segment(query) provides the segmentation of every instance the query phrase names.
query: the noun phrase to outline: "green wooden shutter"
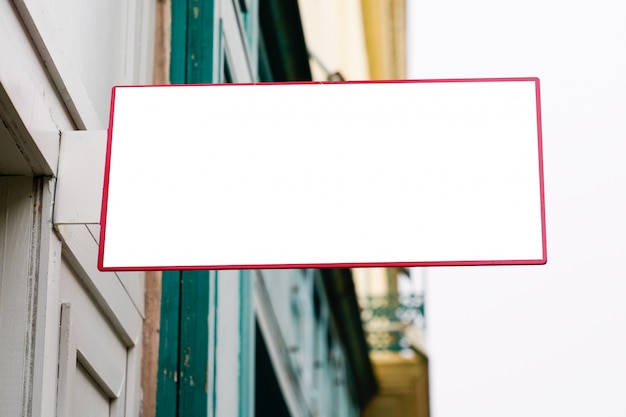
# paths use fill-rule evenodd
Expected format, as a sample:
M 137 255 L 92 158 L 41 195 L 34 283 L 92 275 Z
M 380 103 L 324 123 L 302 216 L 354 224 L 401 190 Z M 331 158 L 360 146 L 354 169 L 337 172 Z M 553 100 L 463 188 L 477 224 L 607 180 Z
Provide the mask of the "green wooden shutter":
M 187 417 L 216 416 L 220 407 L 230 407 L 231 402 L 237 400 L 238 416 L 251 417 L 254 412 L 254 354 L 255 348 L 254 315 L 252 297 L 252 277 L 250 271 L 168 271 L 163 273 L 159 369 L 157 385 L 157 417 Z M 246 32 L 243 42 L 250 62 L 256 63 L 258 30 L 257 0 L 249 0 L 233 3 L 222 0 L 172 0 L 170 80 L 173 84 L 214 83 L 234 81 L 224 47 L 224 33 L 237 33 L 231 29 L 225 32 L 217 13 L 221 7 L 238 7 Z M 219 396 L 221 378 L 229 373 L 238 372 L 235 392 L 229 402 Z M 237 313 L 236 322 L 230 323 L 228 314 L 234 308 Z M 219 357 L 228 359 L 228 363 L 220 363 Z M 240 369 L 231 369 L 235 361 Z
M 209 358 L 211 354 L 209 344 L 209 320 L 210 296 L 209 290 L 211 271 L 169 271 L 163 273 L 161 323 L 159 354 L 159 369 L 157 385 L 157 417 L 195 417 L 208 415 Z M 213 65 L 215 18 L 215 0 L 172 0 L 172 13 L 170 71 L 170 81 L 174 84 L 213 83 Z

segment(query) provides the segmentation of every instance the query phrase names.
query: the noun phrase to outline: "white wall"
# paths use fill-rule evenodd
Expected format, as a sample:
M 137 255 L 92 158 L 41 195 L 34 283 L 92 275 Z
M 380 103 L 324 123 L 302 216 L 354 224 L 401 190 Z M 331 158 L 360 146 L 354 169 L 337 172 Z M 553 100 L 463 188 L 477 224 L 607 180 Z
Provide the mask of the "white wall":
M 0 120 L 5 127 L 0 136 L 0 148 L 16 150 L 23 156 L 18 168 L 0 163 L 0 175 L 30 174 L 37 177 L 9 177 L 0 182 L 0 210 L 11 214 L 0 218 L 0 241 L 18 249 L 19 255 L 0 249 L 0 350 L 11 352 L 0 364 L 0 384 L 4 395 L 0 396 L 0 409 L 15 415 L 54 416 L 82 414 L 82 410 L 114 416 L 137 416 L 140 408 L 139 378 L 141 349 L 139 344 L 143 319 L 143 274 L 109 274 L 97 272 L 98 216 L 84 224 L 66 224 L 53 228 L 56 183 L 59 179 L 58 160 L 70 165 L 77 160 L 84 162 L 86 154 L 63 153 L 61 132 L 102 129 L 107 126 L 110 91 L 112 84 L 151 83 L 154 21 L 153 2 L 140 0 L 111 2 L 102 0 L 86 3 L 77 1 L 16 0 L 0 3 Z M 97 192 L 90 197 L 73 188 L 64 195 L 71 202 L 85 202 L 97 212 L 101 201 Z M 84 141 L 92 140 L 94 135 L 79 136 Z
M 409 2 L 410 78 L 537 76 L 541 79 L 542 93 L 548 252 L 547 267 L 429 268 L 428 273 L 427 323 L 431 376 L 433 417 L 464 416 L 623 416 L 626 412 L 626 270 L 623 259 L 626 249 L 626 163 L 626 125 L 623 118 L 626 113 L 626 27 L 623 22 L 623 4 L 608 0 L 589 2 L 554 0 L 530 0 L 522 2 L 444 0 L 436 2 Z

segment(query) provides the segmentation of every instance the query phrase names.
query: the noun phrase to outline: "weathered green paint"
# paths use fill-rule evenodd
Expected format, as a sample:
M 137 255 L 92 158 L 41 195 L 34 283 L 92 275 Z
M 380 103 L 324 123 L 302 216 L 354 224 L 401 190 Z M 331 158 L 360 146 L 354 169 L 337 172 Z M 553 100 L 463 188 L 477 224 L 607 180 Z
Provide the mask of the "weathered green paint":
M 253 271 L 172 271 L 164 273 L 157 401 L 157 417 L 214 417 L 225 414 L 241 417 L 289 415 L 287 404 L 266 347 L 275 347 L 280 340 L 263 340 L 255 321 L 253 301 Z M 303 385 L 309 399 L 314 398 L 319 415 L 348 415 L 347 410 L 356 410 L 356 398 L 350 399 L 350 389 L 370 384 L 371 373 L 361 363 L 367 356 L 366 350 L 352 339 L 364 336 L 350 326 L 360 326 L 354 290 L 348 283 L 348 277 L 338 271 L 323 275 L 318 271 L 266 271 L 268 290 L 273 291 L 271 303 L 284 336 L 291 345 L 282 347 L 289 363 L 289 378 Z M 172 0 L 172 46 L 170 70 L 170 82 L 187 84 L 238 81 L 242 68 L 226 65 L 242 65 L 241 50 L 230 58 L 238 61 L 229 62 L 225 46 L 232 48 L 235 42 L 245 41 L 252 68 L 259 68 L 253 78 L 268 81 L 311 80 L 307 54 L 296 0 L 243 0 L 221 3 L 217 0 Z M 243 22 L 244 33 L 232 27 L 222 28 L 217 3 L 225 7 L 237 7 Z M 346 378 L 346 372 L 354 374 Z
M 209 271 L 170 271 L 163 274 L 160 348 L 159 353 L 159 371 L 157 394 L 157 417 L 194 417 L 207 415 L 209 382 L 208 374 L 210 353 L 208 321 L 209 311 Z M 214 0 L 172 0 L 172 30 L 170 64 L 170 82 L 176 84 L 213 82 L 213 69 L 215 4 Z
M 208 382 L 207 378 L 209 349 L 208 338 L 209 271 L 183 271 L 181 282 L 180 337 L 179 354 L 180 372 L 178 417 L 184 417 L 207 416 L 207 400 Z
M 217 350 L 217 339 L 216 331 L 217 327 L 218 285 L 218 280 L 217 278 L 219 271 L 211 272 L 209 283 L 210 289 L 210 296 L 208 308 L 209 310 L 208 337 L 208 343 L 210 347 L 209 356 L 208 371 L 207 369 L 209 386 L 208 395 L 208 404 L 209 412 L 208 416 L 212 417 L 216 417 L 217 390 L 216 388 L 217 366 L 216 356 Z
M 216 51 L 215 44 L 217 29 L 215 23 L 215 0 L 172 0 L 172 21 L 170 67 L 170 82 L 174 84 L 209 83 L 214 81 L 214 58 Z
M 188 6 L 189 0 L 172 0 L 171 19 L 172 17 L 171 28 L 171 43 L 170 66 L 170 82 L 174 84 L 182 84 L 186 83 L 187 49 L 187 36 Z
M 162 285 L 161 314 L 158 373 L 157 384 L 157 393 L 156 416 L 161 417 L 177 416 L 179 367 L 179 339 L 180 295 L 181 272 L 177 271 L 163 272 Z
M 188 21 L 187 34 L 187 52 L 186 83 L 190 84 L 197 83 L 208 83 L 215 82 L 214 71 L 214 60 L 216 49 L 216 35 L 217 29 L 215 23 L 215 0 L 190 0 L 187 11 Z
M 159 372 L 157 386 L 157 417 L 191 417 L 207 415 L 207 402 L 208 336 L 207 325 L 209 288 L 208 271 L 168 271 L 163 273 L 160 344 L 159 351 Z

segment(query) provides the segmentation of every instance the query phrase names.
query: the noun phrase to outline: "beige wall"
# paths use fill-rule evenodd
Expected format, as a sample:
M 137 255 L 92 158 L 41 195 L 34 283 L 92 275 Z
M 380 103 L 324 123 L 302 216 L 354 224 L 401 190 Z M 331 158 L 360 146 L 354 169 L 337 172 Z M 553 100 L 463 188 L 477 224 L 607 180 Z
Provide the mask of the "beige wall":
M 358 297 L 369 296 L 384 296 L 391 292 L 395 291 L 395 279 L 390 281 L 387 268 L 357 268 L 352 270 L 355 287 Z
M 346 80 L 361 80 L 402 79 L 406 78 L 406 0 L 299 0 L 306 41 L 310 50 L 326 68 L 326 72 L 314 59 L 311 65 L 315 81 L 327 79 L 327 72 L 340 71 Z
M 314 54 L 330 73 L 340 72 L 346 80 L 364 80 L 369 79 L 369 73 L 362 14 L 361 4 L 360 0 L 299 0 L 300 9 L 305 38 L 310 52 Z M 311 60 L 311 64 L 314 80 L 325 80 L 328 76 L 316 60 Z

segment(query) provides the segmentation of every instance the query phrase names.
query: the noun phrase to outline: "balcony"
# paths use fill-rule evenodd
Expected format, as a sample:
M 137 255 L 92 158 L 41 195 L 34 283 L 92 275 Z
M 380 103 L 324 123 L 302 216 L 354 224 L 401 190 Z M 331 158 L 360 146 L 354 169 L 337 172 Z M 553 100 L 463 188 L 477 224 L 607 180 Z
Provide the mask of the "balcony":
M 362 296 L 359 300 L 361 308 L 361 317 L 370 351 L 383 351 L 400 352 L 423 347 L 423 333 L 425 325 L 424 312 L 424 302 L 422 294 L 407 294 L 389 293 L 381 296 Z

